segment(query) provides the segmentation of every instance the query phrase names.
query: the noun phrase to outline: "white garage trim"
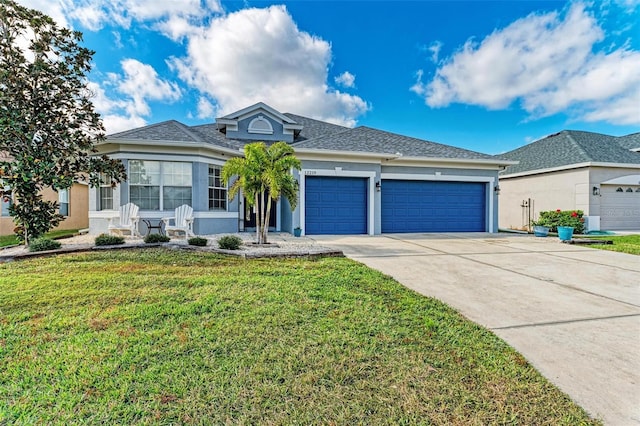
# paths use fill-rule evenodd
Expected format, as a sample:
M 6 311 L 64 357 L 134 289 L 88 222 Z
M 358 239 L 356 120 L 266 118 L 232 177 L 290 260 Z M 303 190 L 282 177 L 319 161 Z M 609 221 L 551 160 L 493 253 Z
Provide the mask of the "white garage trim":
M 368 178 L 368 218 L 367 229 L 369 235 L 374 235 L 374 218 L 375 210 L 374 206 L 375 184 L 376 173 L 365 171 L 344 171 L 338 168 L 334 170 L 320 169 L 302 169 L 300 172 L 300 183 L 299 187 L 300 193 L 300 226 L 302 229 L 302 235 L 306 235 L 305 218 L 306 192 L 305 194 L 306 182 L 306 176 L 320 176 L 343 177 L 357 177 Z
M 487 191 L 489 195 L 488 216 L 487 220 L 488 224 L 488 233 L 494 233 L 494 209 L 495 193 L 494 188 L 496 180 L 494 177 L 482 176 L 445 175 L 436 172 L 435 174 L 413 174 L 391 173 L 381 173 L 381 179 L 398 180 L 438 181 L 476 182 L 486 182 L 489 187 Z
M 600 183 L 602 184 L 619 185 L 640 185 L 640 174 L 637 174 L 633 175 L 629 175 L 621 177 L 616 178 L 602 182 Z

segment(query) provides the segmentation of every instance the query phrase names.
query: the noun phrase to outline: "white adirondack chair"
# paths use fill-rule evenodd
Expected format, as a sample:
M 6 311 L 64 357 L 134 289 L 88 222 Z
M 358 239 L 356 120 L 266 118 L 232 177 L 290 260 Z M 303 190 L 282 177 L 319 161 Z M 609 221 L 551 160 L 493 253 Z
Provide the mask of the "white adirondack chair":
M 179 233 L 184 233 L 185 237 L 191 236 L 195 236 L 192 229 L 194 220 L 193 213 L 193 208 L 190 206 L 185 204 L 176 208 L 173 217 L 166 217 L 162 218 L 164 225 L 164 229 L 167 236 L 176 235 Z M 170 224 L 172 220 L 174 224 Z
M 128 232 L 132 236 L 140 236 L 138 229 L 138 224 L 139 218 L 138 214 L 139 208 L 136 204 L 129 203 L 119 207 L 119 216 L 109 218 L 109 223 L 108 227 L 109 233 L 115 233 L 121 235 Z

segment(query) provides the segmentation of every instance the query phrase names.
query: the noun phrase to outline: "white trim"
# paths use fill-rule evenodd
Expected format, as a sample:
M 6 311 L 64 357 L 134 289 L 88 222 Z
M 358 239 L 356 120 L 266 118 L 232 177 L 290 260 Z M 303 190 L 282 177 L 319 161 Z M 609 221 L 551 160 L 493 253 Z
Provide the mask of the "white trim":
M 117 139 L 108 139 L 104 142 L 99 143 L 95 146 L 104 150 L 111 157 L 121 152 L 129 152 L 120 148 L 120 146 L 142 146 L 150 148 L 159 153 L 166 153 L 167 149 L 184 148 L 191 150 L 198 148 L 223 154 L 228 154 L 234 156 L 242 156 L 242 150 L 235 150 L 228 148 L 222 147 L 213 143 L 199 142 L 186 142 L 178 141 L 156 140 L 139 140 Z M 118 151 L 109 151 L 107 145 L 114 145 L 118 146 Z M 102 151 L 97 154 L 102 154 Z
M 633 175 L 629 175 L 616 178 L 601 182 L 601 184 L 612 185 L 640 185 L 640 174 Z
M 290 123 L 294 124 L 295 121 L 283 114 L 263 102 L 259 102 L 255 104 L 244 108 L 235 112 L 226 115 L 220 118 L 216 118 L 216 123 L 219 120 L 241 120 L 261 109 L 267 113 L 274 116 L 274 118 L 277 118 L 286 123 Z
M 368 201 L 368 223 L 367 225 L 368 235 L 374 235 L 375 215 L 375 184 L 376 172 L 362 171 L 352 171 L 317 169 L 302 169 L 300 172 L 300 202 L 298 207 L 300 210 L 300 226 L 302 229 L 302 235 L 306 235 L 306 219 L 305 215 L 306 197 L 306 176 L 350 177 L 369 178 Z
M 274 131 L 270 121 L 260 114 L 249 122 L 247 129 L 247 132 L 251 134 L 256 134 L 273 135 Z M 267 129 L 255 128 L 254 126 L 256 122 L 266 123 Z
M 483 182 L 488 184 L 487 189 L 489 196 L 488 217 L 486 218 L 488 231 L 486 232 L 493 233 L 494 231 L 494 205 L 496 195 L 494 189 L 496 181 L 495 177 L 483 176 L 473 176 L 447 175 L 438 173 L 429 175 L 425 174 L 413 174 L 391 173 L 381 173 L 381 180 L 403 180 L 426 181 L 442 181 L 471 182 Z M 384 191 L 384 185 L 382 185 L 382 191 Z
M 218 159 L 201 156 L 187 155 L 181 156 L 183 155 L 160 154 L 162 153 L 154 154 L 147 154 L 131 152 L 132 153 L 123 153 L 113 154 L 109 156 L 110 158 L 128 160 L 126 161 L 135 160 L 160 161 L 181 162 L 189 162 L 194 163 L 194 162 L 210 164 L 220 166 L 224 166 L 228 160 Z
M 238 212 L 208 211 L 204 211 L 202 212 L 194 212 L 194 218 L 205 219 L 238 219 Z M 139 213 L 140 218 L 148 219 L 146 218 L 156 219 L 161 217 L 165 217 L 174 213 L 176 209 L 171 209 L 169 210 L 140 210 Z M 119 211 L 117 210 L 110 210 L 92 211 L 88 214 L 90 219 L 103 219 L 115 217 L 119 216 Z
M 562 171 L 590 167 L 602 167 L 619 168 L 640 169 L 640 164 L 626 163 L 616 163 L 594 162 L 584 162 L 550 168 L 532 170 L 508 174 L 502 175 L 499 178 L 513 178 L 526 176 L 540 174 L 550 173 L 558 171 Z

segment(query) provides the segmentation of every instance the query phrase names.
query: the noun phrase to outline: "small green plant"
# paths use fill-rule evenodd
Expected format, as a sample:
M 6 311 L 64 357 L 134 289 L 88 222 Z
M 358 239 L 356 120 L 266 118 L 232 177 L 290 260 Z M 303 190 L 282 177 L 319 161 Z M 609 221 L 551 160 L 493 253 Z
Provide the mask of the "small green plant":
M 125 240 L 123 236 L 112 235 L 103 233 L 95 238 L 95 245 L 98 246 L 116 245 L 120 244 L 124 244 Z
M 228 235 L 220 238 L 218 242 L 219 248 L 227 250 L 238 250 L 242 244 L 242 240 L 240 237 L 233 235 Z
M 144 242 L 148 244 L 155 243 L 163 243 L 168 242 L 170 241 L 170 237 L 166 236 L 167 235 L 155 234 L 149 234 L 144 238 Z
M 41 237 L 43 238 L 38 238 L 33 240 L 29 245 L 29 252 L 35 252 L 53 250 L 59 249 L 61 247 L 61 243 L 57 241 L 47 238 Z
M 206 246 L 207 244 L 207 240 L 206 238 L 198 237 L 193 237 L 188 239 L 188 243 L 189 245 L 198 246 Z

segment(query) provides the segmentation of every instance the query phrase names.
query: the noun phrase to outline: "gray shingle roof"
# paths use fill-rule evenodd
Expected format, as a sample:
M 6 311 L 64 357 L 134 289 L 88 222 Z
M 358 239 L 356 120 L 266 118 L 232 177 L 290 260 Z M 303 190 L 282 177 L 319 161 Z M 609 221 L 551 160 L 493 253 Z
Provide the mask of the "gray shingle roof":
M 400 152 L 403 157 L 417 157 L 463 159 L 499 160 L 498 157 L 428 141 L 366 127 L 349 128 L 293 114 L 287 113 L 285 115 L 304 127 L 291 145 L 295 148 L 303 148 L 336 151 L 349 151 L 395 155 Z M 174 120 L 159 123 L 110 135 L 107 140 L 144 140 L 206 143 L 236 151 L 242 149 L 245 144 L 253 141 L 227 138 L 218 128 L 216 124 L 188 126 Z
M 503 159 L 520 161 L 518 164 L 507 167 L 501 174 L 506 175 L 536 170 L 552 168 L 588 162 L 640 164 L 640 153 L 633 152 L 620 145 L 617 137 L 596 133 L 581 131 L 565 130 L 536 141 L 522 147 L 500 155 Z
M 292 144 L 296 148 L 301 148 L 340 151 L 349 151 L 386 154 L 394 155 L 399 152 L 404 157 L 460 158 L 465 159 L 497 159 L 489 155 L 450 146 L 362 126 L 353 129 L 349 129 L 326 136 Z
M 640 132 L 618 137 L 617 140 L 620 145 L 628 149 L 633 150 L 640 150 Z
M 108 139 L 121 139 L 144 140 L 165 140 L 185 142 L 201 142 L 198 136 L 192 133 L 188 126 L 174 120 L 170 120 L 150 125 L 143 127 L 108 135 Z
M 303 125 L 303 128 L 293 143 L 298 142 L 332 134 L 350 129 L 347 127 L 333 124 L 289 113 L 285 113 L 285 115 L 293 120 L 298 124 Z

